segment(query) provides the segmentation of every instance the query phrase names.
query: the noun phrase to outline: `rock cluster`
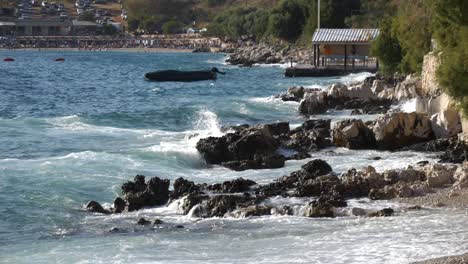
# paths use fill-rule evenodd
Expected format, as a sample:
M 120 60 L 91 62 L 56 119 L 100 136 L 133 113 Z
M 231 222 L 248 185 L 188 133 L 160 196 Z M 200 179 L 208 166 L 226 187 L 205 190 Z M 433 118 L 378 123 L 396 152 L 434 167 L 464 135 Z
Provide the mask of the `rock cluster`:
M 305 122 L 302 126 L 294 130 L 290 130 L 289 123 L 283 122 L 251 127 L 247 125 L 239 127 L 235 127 L 233 132 L 228 133 L 221 137 L 210 137 L 202 139 L 197 143 L 196 148 L 208 164 L 215 164 L 224 166 L 233 170 L 239 171 L 251 169 L 279 168 L 284 166 L 286 159 L 300 159 L 308 157 L 307 152 L 319 149 L 329 145 L 330 120 L 310 120 Z M 291 157 L 285 157 L 277 153 L 280 148 L 295 150 L 297 154 Z
M 235 65 L 250 66 L 254 64 L 265 64 L 284 63 L 288 63 L 292 60 L 293 62 L 302 64 L 305 63 L 309 63 L 312 56 L 312 49 L 304 47 L 298 47 L 280 43 L 274 44 L 269 44 L 261 43 L 257 45 L 249 45 L 247 44 L 235 50 L 226 61 L 231 64 Z
M 328 163 L 318 158 L 303 165 L 300 170 L 293 172 L 287 176 L 283 176 L 271 183 L 259 186 L 256 182 L 246 179 L 240 178 L 218 184 L 197 184 L 191 181 L 181 178 L 175 180 L 172 191 L 168 190 L 169 180 L 155 177 L 146 182 L 144 176 L 137 175 L 134 180 L 123 184 L 122 191 L 124 198 L 115 198 L 114 208 L 104 209 L 98 202 L 90 201 L 86 207 L 87 211 L 105 214 L 126 212 L 148 207 L 166 205 L 171 202 L 177 201 L 181 212 L 192 217 L 223 217 L 227 216 L 242 217 L 257 216 L 274 214 L 287 215 L 302 215 L 308 217 L 333 217 L 338 216 L 336 208 L 347 207 L 346 199 L 353 198 L 368 197 L 373 200 L 420 196 L 430 192 L 434 188 L 439 188 L 453 185 L 462 188 L 468 187 L 468 161 L 458 166 L 454 165 L 429 164 L 424 167 L 388 170 L 379 174 L 371 165 L 361 170 L 351 169 L 340 175 L 335 174 Z M 299 211 L 288 205 L 273 206 L 268 204 L 268 199 L 275 196 L 292 197 L 301 197 L 311 199 Z M 394 211 L 388 208 L 375 212 L 371 212 L 358 208 L 353 208 L 350 212 L 354 215 L 383 216 L 392 216 Z M 152 222 L 141 218 L 138 224 L 148 225 Z

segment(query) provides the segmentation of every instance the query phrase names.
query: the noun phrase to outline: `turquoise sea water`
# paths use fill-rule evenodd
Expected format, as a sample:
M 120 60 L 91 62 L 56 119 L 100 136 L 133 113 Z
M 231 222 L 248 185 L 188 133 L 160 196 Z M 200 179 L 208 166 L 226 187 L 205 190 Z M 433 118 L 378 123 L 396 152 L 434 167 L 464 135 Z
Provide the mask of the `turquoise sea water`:
M 91 214 L 82 210 L 88 200 L 96 200 L 108 206 L 118 194 L 120 185 L 137 174 L 173 179 L 184 177 L 199 182 L 218 182 L 239 177 L 249 178 L 263 184 L 299 168 L 306 161 L 290 161 L 284 169 L 236 172 L 219 167 L 208 167 L 200 158 L 194 147 L 201 137 L 222 135 L 221 127 L 227 125 L 289 121 L 294 126 L 305 120 L 297 114 L 298 103 L 280 101 L 272 97 L 295 85 L 321 88 L 339 80 L 346 83 L 364 78 L 368 73 L 337 78 L 288 79 L 283 77 L 280 65 L 264 67 L 242 68 L 224 65 L 224 56 L 219 54 L 164 53 L 12 52 L 0 51 L 0 57 L 14 57 L 16 62 L 0 64 L 0 263 L 323 263 L 398 263 L 467 251 L 468 227 L 464 224 L 468 217 L 465 211 L 449 212 L 440 208 L 407 213 L 384 219 L 366 219 L 346 216 L 334 219 L 310 219 L 297 216 L 256 217 L 245 219 L 194 219 L 179 214 L 177 204 L 118 215 L 106 216 Z M 433 157 L 425 154 L 408 152 L 397 153 L 327 149 L 312 155 L 327 160 L 337 172 L 351 168 L 372 165 L 379 169 L 400 167 Z M 159 69 L 208 69 L 215 65 L 228 73 L 217 80 L 194 83 L 156 83 L 143 81 L 143 73 Z M 157 230 L 135 225 L 141 216 L 151 219 L 160 218 L 168 224 Z M 389 206 L 397 208 L 402 205 L 363 201 L 351 201 L 359 207 L 379 208 Z M 307 200 L 279 199 L 272 199 L 271 203 L 294 203 L 300 208 Z M 335 120 L 349 117 L 349 112 L 332 112 L 322 116 Z M 374 161 L 368 158 L 380 155 L 384 160 Z M 56 57 L 64 57 L 66 62 L 53 62 Z M 183 224 L 185 229 L 173 229 L 176 224 Z M 117 226 L 120 232 L 109 232 Z M 377 116 L 364 116 L 369 120 Z

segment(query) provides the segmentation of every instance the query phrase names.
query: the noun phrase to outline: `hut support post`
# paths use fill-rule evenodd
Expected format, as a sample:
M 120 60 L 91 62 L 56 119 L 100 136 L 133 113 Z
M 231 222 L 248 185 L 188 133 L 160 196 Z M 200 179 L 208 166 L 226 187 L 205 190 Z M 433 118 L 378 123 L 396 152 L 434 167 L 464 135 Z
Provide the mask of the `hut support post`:
M 347 68 L 347 46 L 345 43 L 344 48 L 345 53 L 344 62 L 344 69 L 346 72 Z

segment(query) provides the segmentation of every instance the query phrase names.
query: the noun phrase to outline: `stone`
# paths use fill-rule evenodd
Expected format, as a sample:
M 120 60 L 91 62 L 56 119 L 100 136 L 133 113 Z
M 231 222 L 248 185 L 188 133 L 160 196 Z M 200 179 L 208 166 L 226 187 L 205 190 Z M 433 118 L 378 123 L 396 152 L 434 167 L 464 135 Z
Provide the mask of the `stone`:
M 227 193 L 234 193 L 245 192 L 249 190 L 251 186 L 256 185 L 256 182 L 248 179 L 238 178 L 231 181 L 226 181 L 221 184 L 216 184 L 208 186 L 207 189 L 213 191 Z
M 302 166 L 302 172 L 303 172 L 308 175 L 318 176 L 325 175 L 333 171 L 331 167 L 327 162 L 320 159 L 316 159 L 311 161 L 310 161 Z
M 283 94 L 282 93 L 279 97 L 284 101 L 294 101 L 299 102 L 303 99 L 305 92 L 305 91 L 304 87 L 289 87 L 287 93 Z
M 263 125 L 262 129 L 265 131 L 263 132 L 267 134 L 270 136 L 278 136 L 284 134 L 286 134 L 290 132 L 290 129 L 289 122 L 277 122 L 279 123 L 275 123 Z
M 174 182 L 173 187 L 174 190 L 172 191 L 170 196 L 172 200 L 178 199 L 190 193 L 194 193 L 199 192 L 201 188 L 200 186 L 195 184 L 193 181 L 189 181 L 181 177 L 177 178 Z
M 239 209 L 232 213 L 233 216 L 239 218 L 244 218 L 248 217 L 257 216 L 271 215 L 272 207 L 268 206 L 260 205 L 262 206 L 257 205 L 253 205 L 248 207 Z
M 140 218 L 138 222 L 136 223 L 139 225 L 150 225 L 151 223 L 151 221 L 147 220 L 144 218 Z
M 353 207 L 351 210 L 351 215 L 356 216 L 367 216 L 368 212 L 365 209 L 361 208 Z
M 357 109 L 353 109 L 355 110 L 352 110 L 351 115 L 362 115 L 363 114 L 361 110 Z
M 400 113 L 387 114 L 384 116 L 377 119 L 373 127 L 373 131 L 375 135 L 377 146 L 382 149 L 393 150 L 414 144 L 429 141 L 435 138 L 432 129 L 431 122 L 426 114 L 416 113 Z
M 118 197 L 114 199 L 113 206 L 113 213 L 122 213 L 125 209 L 126 204 L 125 200 L 119 197 Z
M 228 144 L 225 137 L 217 138 L 219 137 L 207 137 L 209 138 L 204 138 L 199 141 L 196 146 L 197 149 L 205 160 L 210 164 L 220 164 L 229 160 L 232 159 L 231 154 L 228 149 Z
M 328 107 L 326 101 L 325 102 L 326 94 L 326 93 L 322 91 L 318 90 L 318 91 L 309 92 L 305 94 L 304 98 L 301 102 L 299 108 L 299 112 L 304 115 L 308 116 L 311 115 L 322 114 L 326 112 Z
M 456 183 L 454 185 L 454 186 L 462 188 L 468 188 L 468 161 L 465 161 L 462 165 L 458 167 L 453 176 L 453 177 L 456 181 Z
M 153 225 L 160 225 L 164 223 L 163 221 L 159 219 L 155 219 L 153 222 Z
M 318 200 L 314 200 L 307 205 L 305 211 L 304 216 L 309 217 L 335 217 L 336 214 L 335 209 L 332 205 L 326 202 L 319 202 Z
M 385 208 L 376 212 L 370 213 L 367 215 L 370 217 L 386 217 L 393 216 L 394 214 L 394 210 L 391 208 Z
M 142 208 L 143 207 L 158 206 L 166 204 L 169 199 L 169 187 L 170 181 L 167 179 L 161 179 L 157 177 L 153 177 L 145 184 L 145 176 L 137 175 L 135 178 L 134 182 L 128 182 L 122 185 L 122 191 L 124 194 L 127 207 L 127 211 L 134 211 Z
M 87 211 L 95 213 L 108 214 L 110 214 L 110 212 L 102 207 L 98 202 L 94 201 L 91 201 L 87 203 L 86 208 Z
M 333 137 L 333 142 L 336 146 L 349 148 L 350 149 L 370 149 L 375 148 L 376 143 L 374 133 L 361 120 L 351 119 L 353 120 L 348 120 L 337 122 L 334 128 L 332 133 Z
M 446 138 L 455 136 L 462 132 L 462 126 L 460 116 L 457 110 L 449 108 L 431 116 L 431 120 L 432 128 L 434 132 L 436 138 Z
M 451 184 L 455 181 L 453 180 L 454 170 L 450 169 L 446 166 L 439 164 L 432 164 L 427 167 L 425 167 L 425 169 L 427 177 L 427 183 L 430 188 L 438 188 L 443 187 L 446 185 Z

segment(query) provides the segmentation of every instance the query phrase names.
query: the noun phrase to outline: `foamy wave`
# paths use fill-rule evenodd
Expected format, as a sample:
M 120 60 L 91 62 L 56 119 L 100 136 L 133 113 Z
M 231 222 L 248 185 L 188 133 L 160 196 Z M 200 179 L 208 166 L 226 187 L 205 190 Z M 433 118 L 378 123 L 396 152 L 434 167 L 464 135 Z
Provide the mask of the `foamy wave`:
M 257 103 L 266 104 L 276 104 L 274 105 L 280 104 L 289 105 L 293 105 L 295 106 L 299 104 L 298 102 L 292 101 L 284 101 L 277 97 L 273 96 L 268 96 L 270 97 L 260 97 L 252 98 L 248 99 L 248 101 Z
M 364 72 L 360 73 L 350 74 L 339 78 L 339 81 L 347 85 L 358 82 L 362 82 L 363 81 L 367 78 L 372 76 L 375 74 L 368 72 Z
M 212 136 L 216 137 L 220 137 L 224 134 L 221 130 L 221 128 L 218 117 L 215 113 L 205 109 L 198 111 L 198 118 L 194 122 L 193 126 L 193 130 L 191 130 L 179 133 L 179 137 L 171 138 L 164 140 L 158 144 L 145 149 L 152 152 L 167 153 L 181 153 L 191 155 L 196 155 L 198 158 L 198 153 L 195 147 L 197 143 L 200 139 Z
M 289 63 L 280 63 L 264 64 L 257 64 L 259 63 L 255 64 L 252 66 L 261 67 L 275 67 L 284 68 L 284 69 L 289 67 L 292 65 Z M 296 66 L 297 64 L 298 63 L 293 63 L 293 66 Z
M 88 132 L 92 133 L 113 134 L 135 134 L 139 135 L 143 138 L 153 137 L 158 136 L 167 136 L 179 134 L 179 132 L 175 132 L 159 130 L 151 129 L 135 129 L 121 128 L 105 126 L 101 126 L 91 125 L 84 122 L 82 120 L 78 115 L 74 115 L 62 117 L 46 119 L 46 122 L 54 126 L 54 129 L 57 129 L 75 132 Z

